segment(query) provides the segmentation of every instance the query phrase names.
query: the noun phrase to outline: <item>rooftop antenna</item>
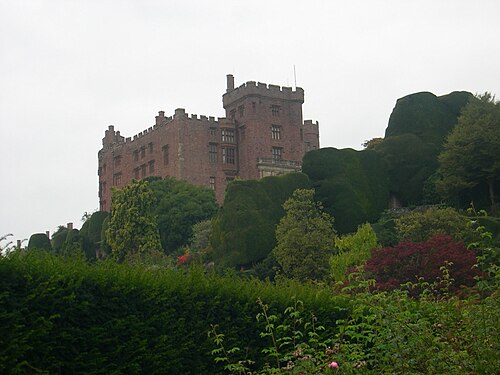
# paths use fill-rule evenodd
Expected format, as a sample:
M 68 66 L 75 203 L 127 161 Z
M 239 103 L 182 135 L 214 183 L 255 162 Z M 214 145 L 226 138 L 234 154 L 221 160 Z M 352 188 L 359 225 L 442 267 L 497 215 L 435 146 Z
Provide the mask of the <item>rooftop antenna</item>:
M 293 65 L 294 69 L 294 85 L 295 85 L 294 89 L 296 90 L 297 86 L 296 79 L 296 69 L 295 64 Z

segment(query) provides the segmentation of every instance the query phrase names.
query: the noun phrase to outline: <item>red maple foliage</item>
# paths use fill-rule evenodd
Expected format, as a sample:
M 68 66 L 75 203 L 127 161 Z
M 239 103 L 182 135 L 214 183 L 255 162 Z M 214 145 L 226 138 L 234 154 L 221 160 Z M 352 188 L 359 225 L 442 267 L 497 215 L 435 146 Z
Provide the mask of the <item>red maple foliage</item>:
M 425 281 L 432 282 L 443 275 L 440 268 L 448 262 L 453 263 L 448 267 L 452 280 L 451 289 L 456 290 L 460 285 L 471 286 L 475 283 L 474 277 L 480 274 L 477 267 L 473 267 L 476 262 L 476 257 L 473 251 L 466 248 L 463 242 L 457 242 L 447 235 L 436 235 L 425 242 L 417 242 L 403 241 L 393 247 L 380 248 L 372 250 L 372 257 L 368 260 L 365 269 L 376 281 L 376 289 L 383 290 L 389 290 L 399 288 L 401 284 L 411 281 L 415 282 L 417 277 L 423 277 Z

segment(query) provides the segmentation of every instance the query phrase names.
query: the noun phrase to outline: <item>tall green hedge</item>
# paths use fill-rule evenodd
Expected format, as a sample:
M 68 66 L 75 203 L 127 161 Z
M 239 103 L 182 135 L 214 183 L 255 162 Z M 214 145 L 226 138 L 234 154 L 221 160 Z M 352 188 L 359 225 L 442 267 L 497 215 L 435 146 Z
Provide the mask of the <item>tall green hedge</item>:
M 384 162 L 378 153 L 370 150 L 358 151 L 347 149 L 324 148 L 319 150 L 312 151 L 306 154 L 303 160 L 303 172 L 308 175 L 316 191 L 316 198 L 322 202 L 325 208 L 335 219 L 334 227 L 340 234 L 354 232 L 359 225 L 365 222 L 372 222 L 377 220 L 381 212 L 387 207 L 389 198 L 389 181 Z
M 267 283 L 230 277 L 207 276 L 200 270 L 193 270 L 187 273 L 105 262 L 89 264 L 80 259 L 56 257 L 48 253 L 34 251 L 0 259 L 0 374 L 33 373 L 88 374 L 213 374 L 222 373 L 222 366 L 215 363 L 209 351 L 215 348 L 207 336 L 211 324 L 219 324 L 219 331 L 226 335 L 225 346 L 232 347 L 249 348 L 248 357 L 260 360 L 262 348 L 270 346 L 258 336 L 263 328 L 255 319 L 258 309 L 256 302 L 258 297 L 270 305 L 271 312 L 282 312 L 294 296 L 303 301 L 306 308 L 310 309 L 327 328 L 325 335 L 331 335 L 336 321 L 347 313 L 348 301 L 343 297 L 332 296 L 329 291 L 293 283 L 277 287 Z
M 214 258 L 217 263 L 232 266 L 246 266 L 260 261 L 266 258 L 275 246 L 276 242 L 275 235 L 276 226 L 284 213 L 282 206 L 285 200 L 289 198 L 295 189 L 310 187 L 309 178 L 303 173 L 291 173 L 281 176 L 264 178 L 260 180 L 235 181 L 228 185 L 223 206 L 213 222 L 213 231 L 211 241 L 214 252 Z

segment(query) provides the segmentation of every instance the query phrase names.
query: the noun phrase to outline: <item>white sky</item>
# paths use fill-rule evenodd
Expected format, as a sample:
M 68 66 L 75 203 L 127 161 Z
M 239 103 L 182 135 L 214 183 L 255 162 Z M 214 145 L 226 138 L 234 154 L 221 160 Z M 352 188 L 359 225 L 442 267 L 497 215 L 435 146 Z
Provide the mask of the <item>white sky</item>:
M 111 124 L 125 136 L 131 136 L 154 124 L 154 115 L 163 109 L 169 117 L 179 106 L 192 113 L 223 117 L 222 96 L 225 90 L 225 74 L 233 73 L 237 86 L 249 80 L 292 86 L 294 81 L 293 66 L 297 66 L 297 85 L 305 89 L 304 118 L 320 121 L 320 146 L 360 148 L 364 140 L 383 135 L 397 98 L 419 91 L 429 91 L 441 96 L 457 89 L 478 93 L 489 91 L 500 96 L 500 0 L 468 0 L 321 1 L 269 0 L 239 1 L 83 0 L 0 0 L 0 211 L 0 236 L 13 232 L 13 240 L 28 238 L 32 233 L 56 230 L 58 225 L 72 222 L 79 228 L 82 214 L 98 208 L 97 155 L 105 129 Z

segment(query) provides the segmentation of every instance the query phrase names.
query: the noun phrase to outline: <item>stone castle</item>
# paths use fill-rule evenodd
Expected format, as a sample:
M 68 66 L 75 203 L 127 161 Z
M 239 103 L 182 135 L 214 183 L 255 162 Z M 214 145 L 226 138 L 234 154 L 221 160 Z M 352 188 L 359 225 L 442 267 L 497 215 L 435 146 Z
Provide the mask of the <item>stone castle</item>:
M 111 187 L 122 187 L 132 180 L 152 176 L 170 176 L 213 189 L 218 202 L 222 202 L 227 184 L 235 178 L 254 179 L 301 170 L 301 161 L 307 151 L 319 148 L 319 124 L 310 120 L 302 121 L 302 105 L 304 101 L 304 90 L 299 87 L 295 89 L 250 81 L 235 88 L 233 75 L 227 75 L 227 89 L 223 97 L 223 104 L 226 114 L 225 118 L 189 115 L 182 109 L 176 109 L 173 116 L 166 117 L 164 111 L 160 111 L 153 126 L 132 137 L 125 138 L 111 126 L 106 130 L 102 148 L 98 153 L 99 196 L 100 210 L 110 211 L 111 201 Z

